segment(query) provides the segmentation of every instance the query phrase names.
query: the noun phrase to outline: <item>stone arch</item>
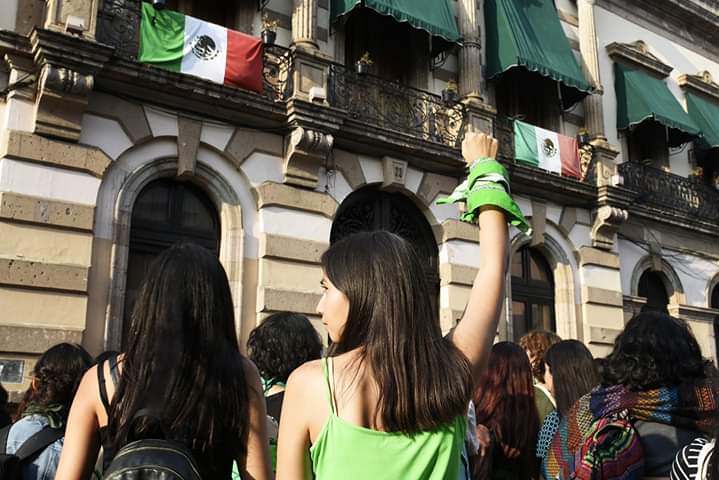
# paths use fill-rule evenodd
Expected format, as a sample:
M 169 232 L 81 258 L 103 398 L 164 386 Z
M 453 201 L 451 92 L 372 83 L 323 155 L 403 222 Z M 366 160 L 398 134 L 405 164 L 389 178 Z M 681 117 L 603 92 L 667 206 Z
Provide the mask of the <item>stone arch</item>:
M 633 270 L 631 275 L 630 292 L 632 296 L 637 297 L 639 288 L 639 282 L 643 273 L 648 270 L 659 273 L 659 276 L 664 284 L 669 300 L 669 305 L 678 305 L 686 303 L 686 298 L 682 284 L 680 279 L 673 267 L 665 260 L 653 255 L 646 255 L 638 261 Z
M 712 300 L 713 296 L 719 296 L 719 273 L 717 273 L 709 282 L 707 286 L 706 295 L 706 306 L 712 309 Z M 719 309 L 719 305 L 714 305 L 714 309 Z
M 542 253 L 549 265 L 554 276 L 555 316 L 557 334 L 564 339 L 572 338 L 577 339 L 581 330 L 578 326 L 581 320 L 577 313 L 578 296 L 579 292 L 576 286 L 576 272 L 577 268 L 573 254 L 569 250 L 573 248 L 572 242 L 562 236 L 560 230 L 547 221 L 547 230 L 544 235 L 543 242 L 532 246 Z M 500 328 L 500 338 L 509 339 L 512 326 L 511 298 L 511 272 L 508 272 L 506 279 L 506 293 L 504 324 Z M 522 248 L 531 244 L 532 239 L 520 233 L 512 239 L 510 253 L 511 257 Z
M 125 150 L 108 169 L 101 184 L 97 200 L 91 270 L 89 275 L 88 330 L 91 338 L 100 337 L 103 342 L 99 349 L 115 349 L 119 347 L 122 328 L 126 273 L 129 251 L 130 220 L 135 199 L 146 185 L 156 179 L 177 176 L 177 138 L 162 137 Z M 244 237 L 245 232 L 252 232 L 256 218 L 255 203 L 249 184 L 241 173 L 217 150 L 201 143 L 198 150 L 195 172 L 186 179 L 202 188 L 214 205 L 220 220 L 220 249 L 219 258 L 227 273 L 235 305 L 234 317 L 238 335 L 241 331 L 243 257 L 257 252 L 257 239 Z

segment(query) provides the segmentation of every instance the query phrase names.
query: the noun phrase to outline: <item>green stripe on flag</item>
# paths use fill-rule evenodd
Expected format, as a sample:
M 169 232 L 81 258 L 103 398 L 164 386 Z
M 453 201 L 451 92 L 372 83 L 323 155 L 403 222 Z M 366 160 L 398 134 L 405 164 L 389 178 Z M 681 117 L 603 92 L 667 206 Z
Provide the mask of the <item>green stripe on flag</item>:
M 539 167 L 539 158 L 537 150 L 536 135 L 535 127 L 515 119 L 514 124 L 515 156 L 516 160 L 536 167 Z
M 150 3 L 142 2 L 142 13 L 140 37 L 140 46 L 138 56 L 139 62 L 152 64 L 170 70 L 180 72 L 183 55 L 185 24 L 185 16 L 180 13 L 168 10 L 156 10 Z

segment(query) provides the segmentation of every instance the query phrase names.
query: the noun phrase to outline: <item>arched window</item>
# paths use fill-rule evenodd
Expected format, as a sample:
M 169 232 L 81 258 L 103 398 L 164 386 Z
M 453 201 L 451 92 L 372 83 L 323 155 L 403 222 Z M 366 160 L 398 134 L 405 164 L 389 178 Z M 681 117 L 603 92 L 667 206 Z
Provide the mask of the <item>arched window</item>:
M 661 273 L 648 270 L 641 275 L 638 286 L 638 296 L 643 297 L 647 299 L 646 303 L 642 310 L 668 312 L 667 307 L 669 301 L 669 297 Z
M 122 341 L 124 346 L 129 325 L 130 316 L 143 278 L 151 261 L 165 249 L 178 242 L 191 242 L 196 243 L 219 255 L 219 221 L 215 207 L 202 190 L 188 182 L 182 182 L 172 179 L 161 179 L 152 182 L 143 188 L 135 202 L 132 213 L 125 299 L 123 331 Z
M 717 283 L 713 288 L 711 293 L 710 300 L 710 308 L 717 309 L 719 309 L 719 283 Z
M 431 228 L 425 217 L 419 209 L 411 200 L 401 193 L 384 191 L 373 187 L 366 187 L 354 192 L 345 199 L 337 211 L 331 230 L 330 239 L 331 244 L 350 234 L 362 231 L 387 230 L 402 237 L 411 243 L 423 261 L 423 267 L 428 284 L 434 293 L 433 299 L 439 296 L 438 249 L 437 244 Z
M 521 336 L 532 330 L 541 329 L 556 332 L 554 285 L 553 273 L 547 261 L 539 251 L 530 247 L 522 247 L 513 255 L 511 268 L 512 302 L 512 320 L 514 341 L 518 341 Z

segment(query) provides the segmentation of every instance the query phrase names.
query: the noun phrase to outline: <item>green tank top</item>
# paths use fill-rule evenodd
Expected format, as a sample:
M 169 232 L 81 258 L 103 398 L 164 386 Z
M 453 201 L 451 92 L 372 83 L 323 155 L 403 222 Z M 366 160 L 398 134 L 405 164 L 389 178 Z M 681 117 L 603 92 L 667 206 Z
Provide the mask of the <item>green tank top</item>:
M 331 412 L 315 442 L 310 449 L 313 470 L 316 480 L 341 479 L 345 480 L 364 479 L 380 480 L 384 479 L 439 480 L 456 480 L 459 474 L 461 461 L 460 457 L 466 429 L 466 417 L 462 414 L 449 424 L 435 429 L 410 436 L 397 432 L 382 432 L 355 425 L 341 418 L 336 414 L 331 387 L 330 374 L 327 359 L 322 362 Z

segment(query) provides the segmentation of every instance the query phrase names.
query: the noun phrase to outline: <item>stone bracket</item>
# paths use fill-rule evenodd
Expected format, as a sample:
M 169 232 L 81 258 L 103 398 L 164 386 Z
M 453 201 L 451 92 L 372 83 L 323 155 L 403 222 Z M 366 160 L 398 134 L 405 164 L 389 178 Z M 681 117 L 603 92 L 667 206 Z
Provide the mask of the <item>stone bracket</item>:
M 288 145 L 283 165 L 284 183 L 313 189 L 317 187 L 319 169 L 326 161 L 332 149 L 334 139 L 331 134 L 308 129 L 301 127 L 296 127 L 288 137 Z
M 626 210 L 608 205 L 602 205 L 596 212 L 593 226 L 591 231 L 592 243 L 593 247 L 606 250 L 611 250 L 614 244 L 617 232 L 619 228 L 628 218 L 628 212 Z
M 113 48 L 50 30 L 35 29 L 32 33 L 31 40 L 33 56 L 40 70 L 35 109 L 36 120 L 35 133 L 71 141 L 79 141 L 82 118 L 88 102 L 88 96 L 94 85 L 94 75 L 99 72 L 110 57 Z

